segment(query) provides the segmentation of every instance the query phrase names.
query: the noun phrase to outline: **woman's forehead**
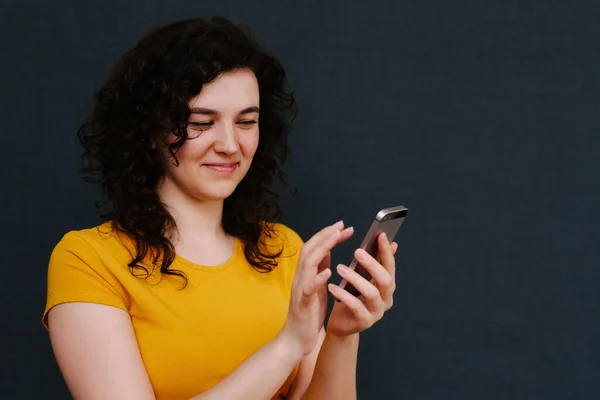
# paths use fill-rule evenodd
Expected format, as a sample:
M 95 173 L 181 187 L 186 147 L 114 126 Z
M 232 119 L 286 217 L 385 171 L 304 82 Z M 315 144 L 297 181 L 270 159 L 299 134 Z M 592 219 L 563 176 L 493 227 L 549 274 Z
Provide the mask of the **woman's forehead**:
M 229 112 L 239 113 L 241 111 L 250 107 L 258 107 L 260 98 L 258 83 L 254 74 L 248 70 L 244 69 L 231 72 L 227 72 L 220 75 L 212 81 L 203 85 L 201 92 L 189 101 L 190 108 L 213 110 L 220 113 Z

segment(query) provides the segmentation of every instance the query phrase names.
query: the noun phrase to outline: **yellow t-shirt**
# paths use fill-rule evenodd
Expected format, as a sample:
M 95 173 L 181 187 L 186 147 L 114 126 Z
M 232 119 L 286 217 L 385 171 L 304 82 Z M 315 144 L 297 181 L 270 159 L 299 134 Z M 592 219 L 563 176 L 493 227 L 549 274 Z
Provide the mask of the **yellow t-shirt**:
M 132 275 L 127 265 L 131 258 L 132 242 L 122 234 L 112 230 L 110 222 L 96 227 L 67 233 L 55 247 L 49 262 L 47 303 L 42 322 L 47 326 L 47 313 L 53 306 L 67 302 L 92 302 L 119 308 L 129 312 L 143 361 L 153 386 L 157 399 L 187 399 L 205 391 L 223 379 L 247 358 L 276 336 L 283 325 L 287 315 L 291 288 L 302 244 L 301 238 L 292 230 L 281 224 L 275 224 L 277 234 L 267 240 L 268 244 L 284 250 L 277 267 L 269 273 L 258 272 L 245 260 L 242 242 L 236 239 L 234 253 L 228 261 L 218 266 L 201 266 L 177 256 L 172 267 L 185 273 L 188 278 L 187 288 L 182 289 L 182 278 L 164 275 L 161 280 L 158 272 L 145 280 Z M 286 395 L 297 371 L 297 367 L 274 398 Z

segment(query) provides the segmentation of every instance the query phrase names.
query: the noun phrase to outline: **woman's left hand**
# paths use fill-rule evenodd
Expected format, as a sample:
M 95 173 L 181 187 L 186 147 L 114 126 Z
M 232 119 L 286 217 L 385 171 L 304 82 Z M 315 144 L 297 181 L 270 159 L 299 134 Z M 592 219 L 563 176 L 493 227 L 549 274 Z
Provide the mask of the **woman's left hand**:
M 395 288 L 395 261 L 394 256 L 397 250 L 397 244 L 389 242 L 384 232 L 378 236 L 378 245 L 381 263 L 366 252 L 360 249 L 355 252 L 355 258 L 371 275 L 375 279 L 373 284 L 354 271 L 342 265 L 338 265 L 338 273 L 357 289 L 363 295 L 356 297 L 333 283 L 328 285 L 330 293 L 340 301 L 335 303 L 327 325 L 327 332 L 337 336 L 346 336 L 363 331 L 381 319 L 386 311 L 392 307 Z

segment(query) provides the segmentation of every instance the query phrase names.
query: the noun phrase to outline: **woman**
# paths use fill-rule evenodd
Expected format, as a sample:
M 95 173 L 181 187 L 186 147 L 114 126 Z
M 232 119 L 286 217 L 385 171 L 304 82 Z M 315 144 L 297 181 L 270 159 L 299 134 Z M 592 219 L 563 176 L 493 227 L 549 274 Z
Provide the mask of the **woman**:
M 48 298 L 43 321 L 49 331 L 54 352 L 69 389 L 76 399 L 240 399 L 299 398 L 350 399 L 356 397 L 355 374 L 359 332 L 374 324 L 392 304 L 395 244 L 380 236 L 381 263 L 358 250 L 355 255 L 377 280 L 374 285 L 339 265 L 338 272 L 363 293 L 359 299 L 327 281 L 330 277 L 329 250 L 353 234 L 340 222 L 324 228 L 304 244 L 297 234 L 286 226 L 271 221 L 280 213 L 268 185 L 280 172 L 288 151 L 286 139 L 295 110 L 294 96 L 285 89 L 285 73 L 280 63 L 254 42 L 245 30 L 222 18 L 180 21 L 150 32 L 118 61 L 105 85 L 99 91 L 90 117 L 78 132 L 85 150 L 87 179 L 98 181 L 112 206 L 101 226 L 67 233 L 55 247 L 49 263 Z M 337 299 L 325 333 L 324 324 L 327 290 Z

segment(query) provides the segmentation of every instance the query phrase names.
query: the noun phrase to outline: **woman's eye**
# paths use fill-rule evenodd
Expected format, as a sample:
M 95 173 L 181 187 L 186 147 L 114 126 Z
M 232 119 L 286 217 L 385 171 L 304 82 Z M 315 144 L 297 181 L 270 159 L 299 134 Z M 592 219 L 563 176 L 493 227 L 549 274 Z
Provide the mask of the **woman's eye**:
M 199 128 L 204 129 L 208 128 L 213 125 L 213 122 L 211 121 L 207 121 L 205 122 L 189 122 L 188 125 Z
M 243 120 L 238 123 L 244 126 L 244 127 L 248 127 L 252 126 L 258 122 L 255 120 Z

